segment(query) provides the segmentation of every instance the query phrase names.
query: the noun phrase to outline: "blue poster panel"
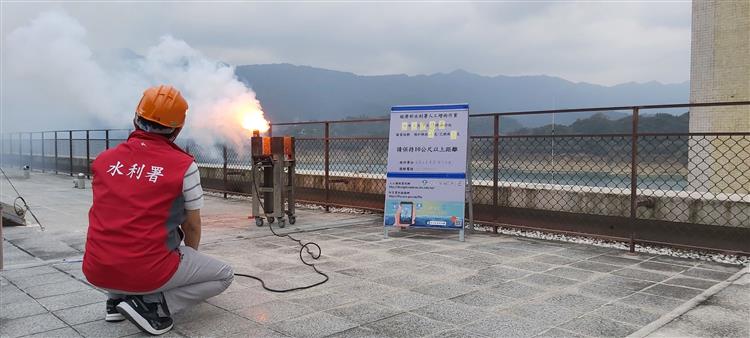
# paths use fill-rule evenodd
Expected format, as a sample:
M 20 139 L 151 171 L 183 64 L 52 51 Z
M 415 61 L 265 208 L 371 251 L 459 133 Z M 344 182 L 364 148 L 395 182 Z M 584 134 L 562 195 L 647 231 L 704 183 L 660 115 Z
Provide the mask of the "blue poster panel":
M 468 104 L 449 104 L 451 105 L 396 106 L 391 109 L 387 171 L 384 226 L 391 227 L 463 228 L 464 222 L 468 135 L 468 123 L 469 109 Z

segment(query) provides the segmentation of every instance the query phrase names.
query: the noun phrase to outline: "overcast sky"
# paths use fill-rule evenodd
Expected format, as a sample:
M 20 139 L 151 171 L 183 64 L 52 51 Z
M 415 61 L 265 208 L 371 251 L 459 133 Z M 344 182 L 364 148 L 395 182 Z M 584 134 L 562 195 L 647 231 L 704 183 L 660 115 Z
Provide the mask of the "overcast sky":
M 427 74 L 462 69 L 484 75 L 552 75 L 574 81 L 611 85 L 633 81 L 640 82 L 657 81 L 665 83 L 683 82 L 689 80 L 691 1 L 673 2 L 598 2 L 554 2 L 436 3 L 401 2 L 391 3 L 357 3 L 327 2 L 305 3 L 95 3 L 2 3 L 2 40 L 17 27 L 26 25 L 43 11 L 61 10 L 79 21 L 87 30 L 86 41 L 95 53 L 122 48 L 131 49 L 139 53 L 158 43 L 160 37 L 167 34 L 183 40 L 208 56 L 232 64 L 291 63 L 371 75 L 400 73 Z

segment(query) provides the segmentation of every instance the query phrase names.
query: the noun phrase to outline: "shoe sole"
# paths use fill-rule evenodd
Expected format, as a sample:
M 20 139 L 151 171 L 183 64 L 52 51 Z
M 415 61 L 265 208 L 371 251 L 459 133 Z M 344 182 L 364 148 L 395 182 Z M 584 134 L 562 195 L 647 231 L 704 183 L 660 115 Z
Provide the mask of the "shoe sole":
M 122 321 L 126 319 L 123 315 L 118 312 L 116 313 L 107 313 L 105 317 L 105 321 L 110 322 L 118 322 Z
M 134 309 L 126 302 L 122 302 L 116 306 L 117 310 L 121 314 L 132 323 L 138 327 L 144 332 L 154 335 L 160 335 L 172 330 L 173 324 L 161 330 L 155 329 Z

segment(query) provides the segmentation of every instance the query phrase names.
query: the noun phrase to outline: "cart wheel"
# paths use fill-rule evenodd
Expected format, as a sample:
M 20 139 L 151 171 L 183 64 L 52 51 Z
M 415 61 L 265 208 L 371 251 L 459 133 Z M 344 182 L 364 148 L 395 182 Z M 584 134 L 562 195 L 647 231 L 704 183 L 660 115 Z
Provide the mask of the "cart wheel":
M 289 224 L 294 225 L 296 222 L 296 216 L 289 216 Z
M 264 225 L 264 221 L 263 218 L 258 217 L 256 218 L 255 219 L 256 226 L 261 227 Z
M 284 228 L 286 224 L 286 223 L 283 217 L 279 217 L 278 220 L 277 219 L 280 228 Z
M 275 223 L 274 222 L 274 217 L 268 217 L 268 220 L 269 224 Z

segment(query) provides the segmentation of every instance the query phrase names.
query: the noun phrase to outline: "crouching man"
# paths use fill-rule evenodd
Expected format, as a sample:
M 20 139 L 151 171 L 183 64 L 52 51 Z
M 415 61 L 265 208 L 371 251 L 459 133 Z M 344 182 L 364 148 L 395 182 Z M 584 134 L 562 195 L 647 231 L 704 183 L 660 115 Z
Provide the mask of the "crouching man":
M 188 106 L 179 91 L 169 86 L 158 86 L 146 90 L 138 106 L 134 120 L 135 130 L 125 142 L 99 155 L 93 163 L 93 204 L 89 213 L 89 225 L 82 271 L 90 283 L 109 292 L 106 304 L 106 321 L 120 321 L 127 319 L 145 332 L 156 335 L 165 333 L 173 327 L 171 315 L 224 291 L 233 282 L 233 270 L 229 265 L 197 251 L 201 235 L 200 209 L 203 204 L 202 190 L 197 166 L 192 157 L 173 143 L 183 126 Z

